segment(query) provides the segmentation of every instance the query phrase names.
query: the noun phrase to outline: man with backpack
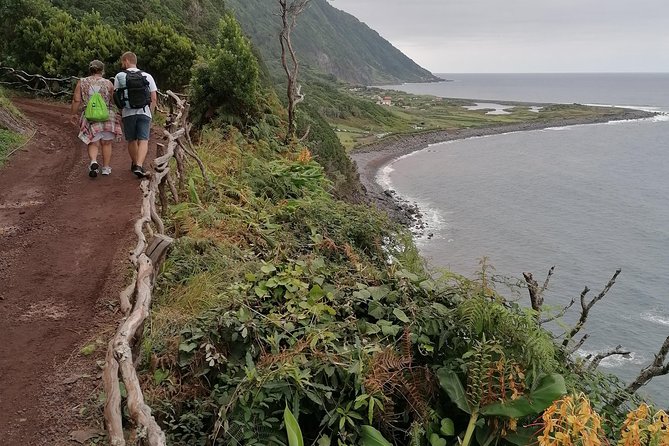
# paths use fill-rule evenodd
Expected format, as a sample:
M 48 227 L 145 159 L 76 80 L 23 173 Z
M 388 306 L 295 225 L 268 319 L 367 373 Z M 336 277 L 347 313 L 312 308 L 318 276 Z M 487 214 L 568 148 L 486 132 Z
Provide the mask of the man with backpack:
M 128 151 L 132 160 L 131 170 L 137 177 L 142 178 L 146 175 L 143 166 L 148 150 L 148 145 L 152 116 L 157 104 L 157 87 L 152 75 L 137 69 L 137 56 L 131 52 L 126 52 L 121 57 L 122 71 L 116 75 L 114 83 L 114 100 L 117 106 L 121 109 L 124 135 L 128 145 Z

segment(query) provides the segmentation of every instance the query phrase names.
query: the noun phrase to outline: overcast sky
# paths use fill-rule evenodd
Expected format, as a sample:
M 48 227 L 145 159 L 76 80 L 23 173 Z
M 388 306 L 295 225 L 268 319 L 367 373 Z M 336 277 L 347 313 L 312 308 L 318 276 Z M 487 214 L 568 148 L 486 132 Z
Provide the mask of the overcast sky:
M 669 0 L 328 0 L 335 7 L 352 14 L 375 30 L 419 64 L 435 73 L 492 72 L 669 72 Z

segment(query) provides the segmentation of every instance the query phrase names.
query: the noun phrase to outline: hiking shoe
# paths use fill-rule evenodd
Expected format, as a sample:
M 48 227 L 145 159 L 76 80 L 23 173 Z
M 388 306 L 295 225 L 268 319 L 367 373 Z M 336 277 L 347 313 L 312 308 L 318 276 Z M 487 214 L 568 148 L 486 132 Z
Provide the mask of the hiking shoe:
M 112 170 L 113 169 L 109 166 L 103 166 L 101 170 L 101 174 L 105 176 L 107 176 L 111 174 Z
M 137 165 L 133 163 L 131 163 L 131 166 L 130 171 L 133 172 L 134 172 L 136 167 L 137 167 Z
M 139 179 L 144 178 L 146 175 L 144 168 L 142 166 L 137 165 L 135 166 L 134 167 L 133 172 Z
M 90 165 L 89 166 L 89 177 L 93 178 L 98 176 L 99 164 L 95 161 L 91 161 Z

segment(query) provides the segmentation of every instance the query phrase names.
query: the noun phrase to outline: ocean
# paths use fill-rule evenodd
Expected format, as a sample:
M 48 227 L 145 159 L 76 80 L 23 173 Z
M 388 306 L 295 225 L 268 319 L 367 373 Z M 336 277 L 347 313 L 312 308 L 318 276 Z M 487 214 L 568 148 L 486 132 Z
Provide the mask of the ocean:
M 440 74 L 451 82 L 427 84 L 406 84 L 389 88 L 444 97 L 476 99 L 481 102 L 512 101 L 620 105 L 667 113 L 653 119 L 566 127 L 504 134 L 436 144 L 393 161 L 379 172 L 377 182 L 420 206 L 429 228 L 416 242 L 433 267 L 444 267 L 471 277 L 478 271 L 480 258 L 486 257 L 499 277 L 522 279 L 522 272 L 531 272 L 541 284 L 551 266 L 557 266 L 545 296 L 545 305 L 559 310 L 573 298 L 578 300 L 563 320 L 572 325 L 580 313 L 578 298 L 584 286 L 591 288 L 589 299 L 600 293 L 617 268 L 623 269 L 614 287 L 592 310 L 582 333 L 590 336 L 577 354 L 585 355 L 608 350 L 620 345 L 632 352 L 629 357 L 613 356 L 603 361 L 600 368 L 630 382 L 653 357 L 669 333 L 669 74 Z M 669 407 L 669 375 L 656 378 L 641 390 L 662 406 Z M 498 291 L 525 304 L 530 304 L 527 295 L 499 285 Z

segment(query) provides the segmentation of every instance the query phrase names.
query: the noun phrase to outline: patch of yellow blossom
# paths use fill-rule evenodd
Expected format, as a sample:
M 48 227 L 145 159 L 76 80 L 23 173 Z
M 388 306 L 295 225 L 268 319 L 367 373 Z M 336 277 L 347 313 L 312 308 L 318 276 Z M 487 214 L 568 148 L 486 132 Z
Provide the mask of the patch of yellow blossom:
M 311 161 L 312 157 L 311 152 L 305 146 L 300 152 L 297 158 L 298 163 L 306 164 L 310 161 Z
M 629 412 L 623 425 L 621 432 L 621 438 L 618 443 L 618 446 L 669 446 L 669 416 L 662 410 L 658 411 L 655 415 L 651 416 L 649 407 L 645 404 L 641 404 L 636 410 Z
M 545 410 L 542 416 L 542 422 L 543 428 L 538 438 L 540 446 L 601 446 L 604 435 L 601 425 L 601 417 L 593 410 L 587 397 L 583 393 L 573 396 L 569 395 L 555 402 Z

